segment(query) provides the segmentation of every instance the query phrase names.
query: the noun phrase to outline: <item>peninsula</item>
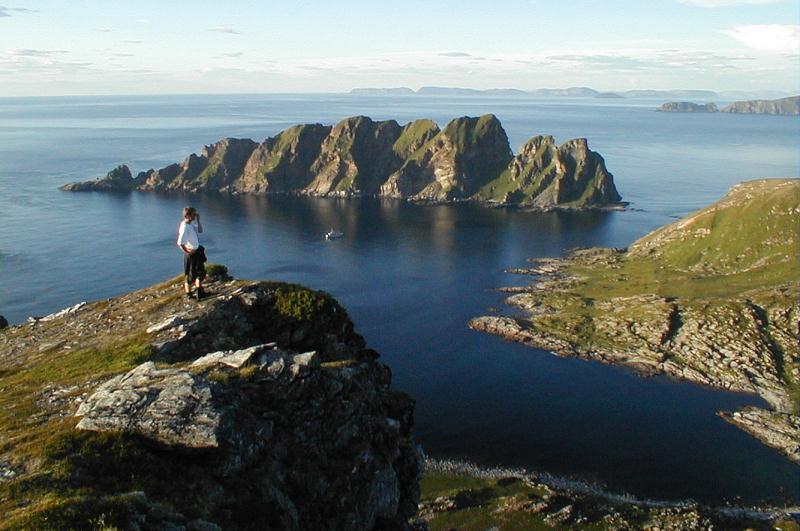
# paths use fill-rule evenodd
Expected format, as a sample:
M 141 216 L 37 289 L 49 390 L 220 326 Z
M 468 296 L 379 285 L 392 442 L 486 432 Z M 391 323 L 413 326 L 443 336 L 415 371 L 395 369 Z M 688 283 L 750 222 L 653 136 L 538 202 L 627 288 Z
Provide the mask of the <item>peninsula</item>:
M 347 118 L 334 126 L 318 124 L 296 125 L 260 143 L 247 139 L 227 138 L 205 147 L 199 155 L 192 154 L 182 162 L 132 175 L 127 165 L 119 166 L 102 178 L 62 186 L 65 191 L 163 191 L 269 194 L 297 194 L 326 197 L 382 197 L 434 203 L 458 201 L 472 201 L 495 206 L 518 206 L 534 209 L 570 208 L 575 209 L 619 207 L 623 204 L 602 156 L 589 149 L 587 139 L 579 138 L 557 145 L 552 136 L 535 136 L 525 143 L 517 155 L 512 154 L 506 133 L 496 116 L 489 114 L 479 117 L 463 117 L 452 120 L 442 129 L 431 120 L 420 119 L 401 126 L 395 120 L 376 121 L 364 116 Z
M 741 411 L 719 413 L 727 420 L 775 448 L 794 461 L 800 462 L 800 302 L 800 234 L 800 181 L 796 179 L 775 179 L 745 182 L 734 187 L 724 199 L 636 241 L 629 249 L 581 249 L 562 259 L 533 260 L 536 266 L 512 272 L 536 276 L 532 286 L 504 289 L 513 293 L 506 302 L 525 311 L 525 317 L 475 317 L 469 327 L 564 355 L 629 366 L 645 374 L 662 373 L 717 388 L 756 394 L 772 408 L 749 407 Z

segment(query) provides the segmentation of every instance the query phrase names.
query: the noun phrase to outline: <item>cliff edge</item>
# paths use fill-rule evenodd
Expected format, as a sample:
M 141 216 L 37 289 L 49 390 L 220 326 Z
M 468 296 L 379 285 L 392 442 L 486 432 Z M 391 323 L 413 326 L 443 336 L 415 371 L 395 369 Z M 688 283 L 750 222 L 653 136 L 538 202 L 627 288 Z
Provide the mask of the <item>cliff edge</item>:
M 184 299 L 179 279 L 107 300 L 80 305 L 0 331 L 0 508 L 2 529 L 118 528 L 123 529 L 404 529 L 417 510 L 421 461 L 411 435 L 414 402 L 406 394 L 390 390 L 391 370 L 376 361 L 377 353 L 367 348 L 343 309 L 330 295 L 289 284 L 218 279 L 208 286 L 213 296 L 199 303 Z

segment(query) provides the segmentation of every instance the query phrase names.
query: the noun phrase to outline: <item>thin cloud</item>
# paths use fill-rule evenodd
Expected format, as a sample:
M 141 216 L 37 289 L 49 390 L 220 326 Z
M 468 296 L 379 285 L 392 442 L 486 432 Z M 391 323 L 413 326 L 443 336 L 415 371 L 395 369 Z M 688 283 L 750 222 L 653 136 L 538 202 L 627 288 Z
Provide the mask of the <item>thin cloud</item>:
M 715 8 L 739 5 L 760 5 L 777 3 L 783 0 L 678 0 L 681 4 L 692 5 L 705 8 Z
M 141 44 L 144 42 L 141 40 L 122 40 L 121 43 L 128 44 Z
M 217 26 L 212 28 L 208 28 L 207 31 L 214 32 L 237 35 L 241 33 L 241 32 L 231 27 L 227 26 Z
M 11 49 L 6 53 L 11 57 L 51 57 L 57 55 L 65 54 L 70 53 L 66 50 L 50 50 L 28 49 Z
M 757 50 L 773 53 L 789 55 L 795 55 L 800 53 L 800 25 L 784 25 L 772 24 L 770 25 L 751 25 L 737 26 L 729 30 L 722 31 L 723 33 L 732 37 L 748 47 Z
M 451 51 L 449 52 L 441 52 L 438 54 L 439 56 L 450 57 L 471 57 L 471 54 L 463 52 L 455 51 Z
M 102 33 L 108 33 L 112 32 L 112 30 L 108 28 L 99 28 L 95 30 Z
M 241 57 L 243 54 L 243 52 L 227 52 L 220 55 L 227 57 L 234 58 Z
M 25 8 L 10 7 L 4 6 L 0 6 L 0 18 L 12 16 L 11 12 L 20 13 L 37 13 L 38 11 L 36 10 Z

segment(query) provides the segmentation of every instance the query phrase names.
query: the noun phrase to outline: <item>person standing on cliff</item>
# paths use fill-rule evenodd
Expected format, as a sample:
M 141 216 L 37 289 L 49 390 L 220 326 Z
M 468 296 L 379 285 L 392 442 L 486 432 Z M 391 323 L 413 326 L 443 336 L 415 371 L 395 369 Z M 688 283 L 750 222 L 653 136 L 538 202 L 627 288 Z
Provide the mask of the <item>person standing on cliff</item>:
M 192 297 L 192 283 L 196 287 L 195 296 L 198 301 L 206 295 L 201 284 L 205 277 L 205 268 L 204 264 L 206 260 L 204 247 L 200 245 L 198 235 L 203 232 L 200 216 L 194 207 L 188 206 L 183 209 L 183 220 L 179 223 L 177 244 L 184 253 L 184 271 L 185 275 L 184 290 L 187 297 Z

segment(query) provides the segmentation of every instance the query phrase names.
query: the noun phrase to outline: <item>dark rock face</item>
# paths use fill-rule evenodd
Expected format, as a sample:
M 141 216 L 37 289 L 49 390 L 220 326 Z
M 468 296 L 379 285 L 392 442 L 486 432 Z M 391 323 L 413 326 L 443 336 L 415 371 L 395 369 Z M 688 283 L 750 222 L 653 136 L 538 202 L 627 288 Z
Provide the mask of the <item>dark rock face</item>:
M 489 182 L 477 194 L 488 200 L 542 208 L 548 208 L 556 205 L 581 207 L 605 205 L 619 203 L 621 198 L 613 184 L 613 177 L 607 170 L 602 156 L 590 150 L 586 139 L 574 139 L 557 147 L 552 136 L 536 136 L 523 146 L 518 154 L 499 177 Z
M 2 329 L 8 327 L 9 323 L 8 322 L 4 316 L 0 315 L 0 329 Z
M 69 191 L 103 191 L 120 190 L 214 192 L 271 194 L 287 193 L 339 197 L 368 196 L 394 198 L 428 202 L 473 201 L 538 208 L 594 208 L 617 204 L 620 200 L 610 173 L 606 171 L 602 157 L 588 150 L 585 139 L 571 140 L 559 148 L 553 145 L 542 151 L 525 149 L 515 158 L 509 147 L 507 135 L 495 115 L 488 114 L 477 118 L 463 117 L 452 120 L 443 130 L 430 120 L 417 120 L 402 127 L 394 120 L 376 122 L 365 116 L 350 117 L 332 127 L 315 124 L 292 127 L 258 145 L 252 140 L 227 138 L 205 148 L 200 155 L 193 154 L 181 163 L 142 172 L 133 180 L 127 167 L 122 166 L 104 178 L 66 185 L 61 189 Z M 563 160 L 552 166 L 555 151 Z
M 329 135 L 332 128 L 318 124 L 294 126 L 271 138 L 267 139 L 255 149 L 245 167 L 241 178 L 234 183 L 234 189 L 239 192 L 262 193 L 285 193 L 304 189 L 311 183 L 312 177 L 310 168 L 319 155 L 323 141 Z
M 487 115 L 478 118 L 463 117 L 452 121 L 408 160 L 390 179 L 390 184 L 384 188 L 388 195 L 428 201 L 443 201 L 471 198 L 480 187 L 504 170 L 512 157 L 505 132 L 495 116 Z
M 718 107 L 712 102 L 705 104 L 698 104 L 690 102 L 669 102 L 671 103 L 666 103 L 660 106 L 657 110 L 661 112 L 673 112 L 696 113 L 711 113 L 719 111 Z
M 150 361 L 101 385 L 80 407 L 78 429 L 110 432 L 127 431 L 172 447 L 171 452 L 201 449 L 212 452 L 206 464 L 225 496 L 208 496 L 208 513 L 201 515 L 205 521 L 236 527 L 215 517 L 217 512 L 223 512 L 228 497 L 237 496 L 237 483 L 247 484 L 248 496 L 258 498 L 252 514 L 238 516 L 251 524 L 280 529 L 369 529 L 392 522 L 401 528 L 416 511 L 419 458 L 410 438 L 410 413 L 414 403 L 406 396 L 389 392 L 389 369 L 373 363 L 356 364 L 339 369 L 321 367 L 318 353 L 295 354 L 265 345 L 240 351 L 212 354 L 196 360 L 189 368 L 159 369 Z
M 132 191 L 139 183 L 139 181 L 135 181 L 132 176 L 129 168 L 125 165 L 120 165 L 106 174 L 106 176 L 89 181 L 72 183 L 62 186 L 60 190 L 69 191 L 105 191 L 125 192 Z
M 722 109 L 722 112 L 733 113 L 760 114 L 785 115 L 800 115 L 800 96 L 789 97 L 773 100 L 760 100 L 738 101 Z

